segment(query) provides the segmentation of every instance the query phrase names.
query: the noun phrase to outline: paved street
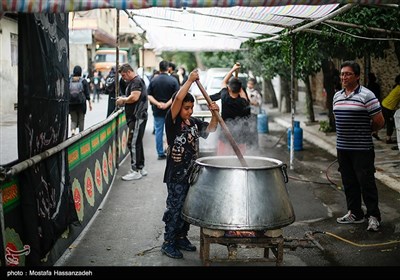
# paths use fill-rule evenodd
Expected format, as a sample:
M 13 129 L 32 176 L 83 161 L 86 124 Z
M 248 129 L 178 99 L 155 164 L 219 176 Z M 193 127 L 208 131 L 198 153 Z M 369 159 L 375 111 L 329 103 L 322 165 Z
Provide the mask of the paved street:
M 398 243 L 383 246 L 382 243 L 400 239 L 400 210 L 398 206 L 400 193 L 378 182 L 383 223 L 381 232 L 375 233 L 366 231 L 367 224 L 349 225 L 340 225 L 336 223 L 336 217 L 343 215 L 346 211 L 345 197 L 340 185 L 340 178 L 334 156 L 307 141 L 304 141 L 304 150 L 295 154 L 294 170 L 289 170 L 290 179 L 287 186 L 296 217 L 296 221 L 283 229 L 284 236 L 296 240 L 303 239 L 306 232 L 315 231 L 332 233 L 353 243 L 346 243 L 328 234 L 317 233 L 313 236 L 324 247 L 324 252 L 315 247 L 306 249 L 298 248 L 294 251 L 285 248 L 283 266 L 287 267 L 300 266 L 400 266 L 400 254 Z M 56 264 L 63 266 L 120 266 L 127 267 L 150 266 L 203 266 L 198 252 L 184 252 L 184 259 L 178 260 L 169 258 L 161 254 L 160 247 L 163 241 L 163 232 L 164 224 L 161 220 L 165 208 L 166 188 L 162 181 L 165 162 L 156 158 L 154 137 L 151 133 L 153 119 L 149 119 L 144 141 L 145 145 L 146 167 L 149 172 L 148 176 L 136 181 L 122 182 L 121 178 L 130 169 L 128 159 L 120 166 L 113 186 L 107 198 L 92 223 Z M 269 124 L 269 134 L 260 134 L 260 150 L 253 152 L 260 156 L 278 159 L 289 164 L 289 153 L 285 139 L 286 129 L 271 120 Z M 215 258 L 226 257 L 227 251 L 226 247 L 221 245 L 211 245 L 211 256 Z M 192 226 L 188 237 L 199 249 L 200 239 L 199 226 Z M 260 257 L 262 253 L 261 249 L 244 249 L 238 253 L 243 257 Z M 227 265 L 243 266 L 264 265 L 259 263 L 246 264 L 233 262 Z M 367 244 L 379 244 L 372 247 L 361 247 Z M 217 263 L 212 266 L 225 266 Z
M 331 233 L 354 243 L 347 243 L 327 234 L 317 233 L 313 236 L 324 249 L 312 248 L 292 250 L 285 249 L 283 263 L 284 267 L 301 266 L 390 266 L 399 267 L 400 263 L 399 243 L 382 245 L 387 242 L 397 242 L 400 238 L 400 211 L 398 204 L 400 197 L 399 191 L 387 186 L 384 181 L 378 181 L 381 209 L 383 222 L 381 231 L 377 233 L 366 232 L 366 224 L 350 225 L 338 225 L 335 220 L 346 212 L 345 196 L 341 188 L 340 177 L 337 171 L 336 157 L 325 150 L 334 149 L 334 144 L 328 144 L 330 140 L 325 136 L 312 136 L 310 128 L 304 127 L 304 151 L 295 152 L 294 169 L 288 171 L 290 178 L 287 187 L 295 212 L 296 221 L 283 229 L 284 237 L 296 240 L 303 239 L 306 232 L 315 231 Z M 163 239 L 163 230 L 164 224 L 161 220 L 165 208 L 166 188 L 162 181 L 165 164 L 164 160 L 157 160 L 154 137 L 151 132 L 153 120 L 150 113 L 144 140 L 145 146 L 146 168 L 150 174 L 140 180 L 127 182 L 120 179 L 129 169 L 129 161 L 125 160 L 118 169 L 115 181 L 106 199 L 90 225 L 56 264 L 63 266 L 120 266 L 127 267 L 150 266 L 203 266 L 198 252 L 184 252 L 184 259 L 180 260 L 171 259 L 161 254 L 160 249 Z M 286 142 L 286 126 L 291 118 L 288 114 L 278 114 L 266 106 L 269 117 L 269 134 L 259 134 L 260 150 L 251 152 L 259 156 L 275 158 L 289 165 L 290 157 Z M 391 161 L 398 156 L 398 152 L 388 152 L 389 147 L 377 142 L 377 157 L 381 163 L 382 175 L 386 169 L 393 173 L 390 177 L 396 185 L 398 172 L 394 173 L 398 165 L 383 163 L 384 159 Z M 101 102 L 93 104 L 93 111 L 87 113 L 85 121 L 86 128 L 106 118 L 107 96 L 102 96 Z M 2 152 L 13 150 L 12 145 L 16 145 L 16 134 L 7 134 L 7 149 L 3 147 L 4 140 L 3 133 L 12 131 L 13 123 L 2 120 Z M 211 256 L 219 258 L 227 255 L 226 246 L 212 245 Z M 245 257 L 258 257 L 262 255 L 261 249 L 244 249 L 238 253 Z M 199 228 L 193 225 L 188 236 L 199 249 Z M 228 264 L 237 266 L 262 265 L 255 263 L 245 264 L 232 262 Z M 366 244 L 376 244 L 370 248 Z M 216 267 L 224 264 L 211 264 Z M 329 145 L 323 149 L 318 146 Z M 303 118 L 300 113 L 296 118 Z M 318 142 L 325 140 L 325 145 Z
M 17 149 L 17 110 L 14 114 L 1 115 L 0 122 L 0 164 L 5 164 L 15 160 L 18 158 Z M 87 110 L 85 117 L 85 128 L 89 128 L 89 127 L 94 125 L 106 118 L 108 102 L 108 95 L 101 95 L 100 102 L 92 102 L 92 111 Z M 68 129 L 69 137 L 70 135 L 70 129 Z

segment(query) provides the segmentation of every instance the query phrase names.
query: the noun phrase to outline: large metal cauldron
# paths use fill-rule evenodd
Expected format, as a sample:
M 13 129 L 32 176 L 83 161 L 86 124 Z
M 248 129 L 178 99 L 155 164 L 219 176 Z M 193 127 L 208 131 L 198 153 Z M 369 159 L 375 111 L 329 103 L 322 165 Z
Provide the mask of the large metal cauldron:
M 217 156 L 199 158 L 196 162 L 195 170 L 192 175 L 192 183 L 183 207 L 183 218 L 190 223 L 201 227 L 225 230 L 265 230 L 281 228 L 294 222 L 295 218 L 294 211 L 287 192 L 286 185 L 287 179 L 286 166 L 281 161 L 270 158 L 248 156 L 244 157 L 249 167 L 242 167 L 236 156 Z

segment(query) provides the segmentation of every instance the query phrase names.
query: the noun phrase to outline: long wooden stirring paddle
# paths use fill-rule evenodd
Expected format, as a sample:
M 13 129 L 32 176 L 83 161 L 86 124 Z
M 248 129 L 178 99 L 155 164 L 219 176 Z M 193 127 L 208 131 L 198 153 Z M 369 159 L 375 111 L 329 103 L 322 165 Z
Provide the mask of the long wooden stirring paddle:
M 223 132 L 230 143 L 239 160 L 243 167 L 248 167 L 248 165 L 241 152 L 238 146 L 229 130 L 221 116 L 218 112 L 210 111 L 213 112 L 211 113 L 216 115 L 221 126 Z M 212 102 L 212 101 L 202 85 L 199 80 L 195 81 L 200 90 L 208 104 L 209 106 Z

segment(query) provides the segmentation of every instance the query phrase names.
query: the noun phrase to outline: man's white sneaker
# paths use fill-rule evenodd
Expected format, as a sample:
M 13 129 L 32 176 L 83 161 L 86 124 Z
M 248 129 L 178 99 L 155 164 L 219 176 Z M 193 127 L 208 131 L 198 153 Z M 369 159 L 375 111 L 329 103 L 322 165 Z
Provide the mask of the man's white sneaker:
M 143 169 L 138 170 L 142 176 L 147 176 L 148 173 L 146 169 L 145 171 L 144 167 Z
M 379 231 L 380 224 L 377 218 L 373 216 L 370 216 L 368 219 L 368 225 L 367 230 L 369 231 L 373 231 L 375 232 Z
M 349 210 L 347 214 L 346 214 L 342 217 L 336 219 L 337 221 L 337 223 L 344 224 L 357 224 L 362 223 L 364 222 L 364 218 L 358 218 L 353 214 L 352 214 L 350 210 Z
M 142 175 L 137 171 L 132 171 L 131 169 L 131 172 L 127 174 L 122 177 L 122 180 L 128 181 L 133 180 L 137 180 L 142 178 Z

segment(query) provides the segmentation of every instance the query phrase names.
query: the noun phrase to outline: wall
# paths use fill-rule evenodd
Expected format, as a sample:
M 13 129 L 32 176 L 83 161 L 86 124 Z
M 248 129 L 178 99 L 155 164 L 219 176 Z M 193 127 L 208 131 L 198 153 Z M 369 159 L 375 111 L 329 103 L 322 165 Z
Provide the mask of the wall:
M 391 49 L 385 51 L 385 56 L 383 59 L 371 58 L 371 67 L 370 71 L 376 74 L 378 82 L 381 86 L 381 95 L 383 99 L 390 91 L 395 83 L 394 82 L 395 77 L 400 74 L 400 69 L 399 62 L 396 55 L 394 51 L 394 46 L 392 42 Z M 311 80 L 311 84 L 314 101 L 314 104 L 321 106 L 325 109 L 326 95 L 323 89 L 323 76 L 322 71 L 314 76 Z M 364 58 L 356 59 L 356 62 L 360 64 L 361 69 L 360 82 L 361 85 L 366 85 L 365 77 L 365 65 Z M 338 70 L 340 70 L 341 61 L 336 59 L 334 62 Z
M 316 105 L 322 106 L 324 109 L 326 105 L 326 94 L 324 90 L 323 83 L 323 75 L 322 70 L 315 75 L 315 76 L 311 78 L 311 86 L 314 103 Z
M 96 47 L 107 46 L 114 46 L 116 41 L 116 9 L 95 9 L 95 10 L 75 12 L 69 13 L 69 30 L 85 30 L 89 29 L 92 30 L 92 44 L 84 45 L 74 44 L 70 44 L 70 71 L 71 73 L 73 68 L 75 65 L 79 65 L 83 68 L 83 73 L 87 72 L 91 67 L 90 63 L 94 61 Z
M 144 67 L 150 69 L 158 69 L 159 67 L 159 61 L 156 56 L 153 50 L 147 49 L 145 50 L 144 51 Z M 142 66 L 143 66 L 143 49 L 140 49 L 139 54 L 140 55 L 139 62 L 140 60 L 139 65 Z
M 385 52 L 385 59 L 371 59 L 371 71 L 377 76 L 378 82 L 381 86 L 381 96 L 384 97 L 389 93 L 395 83 L 394 81 L 396 76 L 400 74 L 400 69 L 399 62 L 396 55 L 394 51 L 394 46 L 392 42 L 392 49 Z
M 1 67 L 0 76 L 0 115 L 5 114 L 10 114 L 15 113 L 14 108 L 14 103 L 17 103 L 18 68 L 17 64 L 18 60 L 15 60 L 16 64 L 12 66 L 11 55 L 11 34 L 15 34 L 16 47 L 18 48 L 18 26 L 17 21 L 3 16 L 0 20 L 0 63 Z M 16 52 L 17 56 L 19 54 Z
M 98 28 L 102 30 L 106 33 L 111 35 L 112 37 L 116 37 L 116 10 L 114 9 L 96 9 L 98 10 L 93 10 L 93 12 L 97 12 L 97 22 Z
M 70 44 L 70 57 L 69 61 L 70 65 L 69 66 L 70 72 L 72 75 L 73 68 L 77 65 L 81 66 L 82 68 L 82 75 L 83 75 L 87 74 L 88 70 L 88 65 L 87 61 L 88 61 L 87 49 L 86 45 L 78 44 Z

